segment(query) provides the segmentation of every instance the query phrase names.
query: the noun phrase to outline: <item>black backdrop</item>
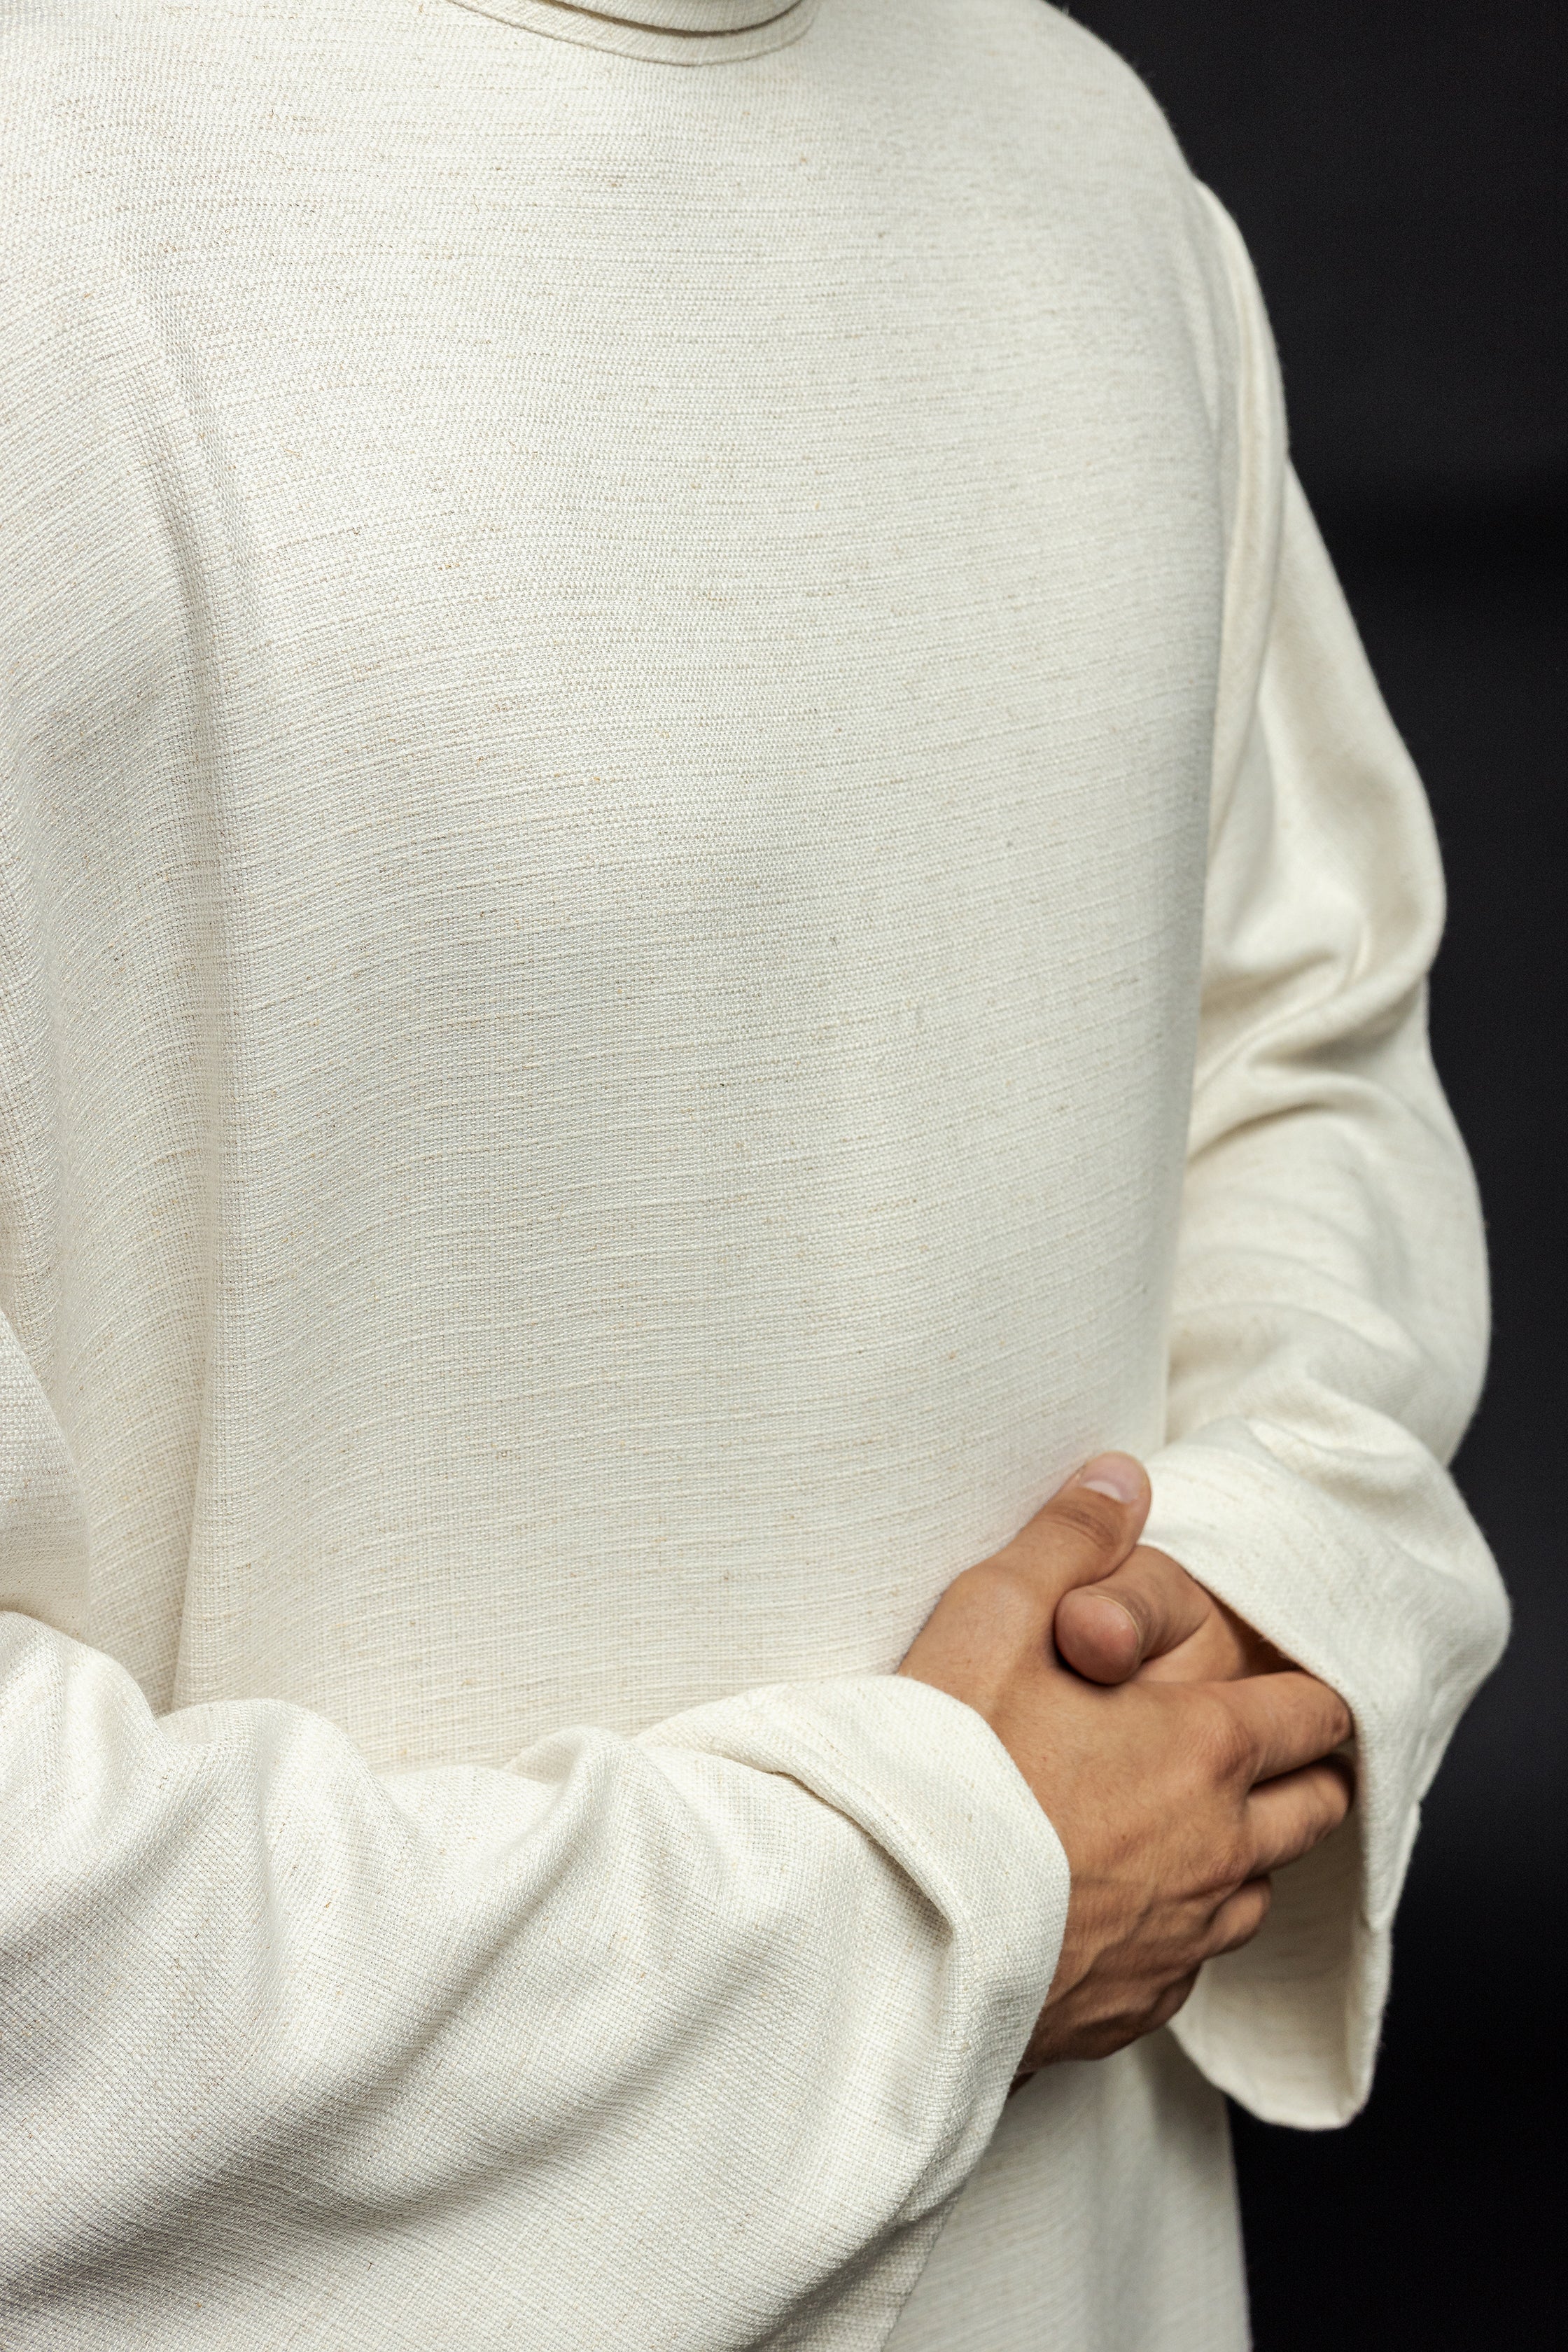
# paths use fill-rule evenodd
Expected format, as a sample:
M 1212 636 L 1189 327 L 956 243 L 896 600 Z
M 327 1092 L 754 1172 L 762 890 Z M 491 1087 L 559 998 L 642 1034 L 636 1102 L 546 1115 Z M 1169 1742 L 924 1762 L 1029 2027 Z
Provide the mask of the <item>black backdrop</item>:
M 1487 10 L 1430 0 L 1075 0 L 1070 12 L 1135 64 L 1162 101 L 1191 162 L 1237 218 L 1258 268 L 1282 352 L 1294 449 L 1388 699 L 1426 778 L 1448 864 L 1451 920 L 1433 987 L 1436 1055 L 1479 1171 L 1491 1234 L 1497 1325 L 1489 1389 L 1457 1468 L 1515 1597 L 1513 1646 L 1464 1725 L 1431 1796 L 1395 1939 L 1394 1988 L 1377 2085 L 1368 2110 L 1343 2134 L 1292 2135 L 1237 2117 L 1237 2142 L 1259 2352 L 1444 2352 L 1568 2342 L 1563 2202 L 1552 2159 L 1567 1989 L 1563 1549 L 1563 1347 L 1555 1299 L 1563 1199 L 1563 780 L 1568 635 L 1563 527 L 1568 485 L 1568 312 L 1563 300 L 1561 95 L 1568 89 L 1568 12 L 1559 0 L 1510 0 Z

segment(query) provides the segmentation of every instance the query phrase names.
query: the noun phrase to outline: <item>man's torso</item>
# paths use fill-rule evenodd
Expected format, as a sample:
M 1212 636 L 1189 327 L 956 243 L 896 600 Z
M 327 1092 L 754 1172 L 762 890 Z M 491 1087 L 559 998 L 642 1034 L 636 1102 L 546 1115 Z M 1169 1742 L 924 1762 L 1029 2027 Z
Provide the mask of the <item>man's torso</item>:
M 1009 1534 L 1089 1450 L 1160 1441 L 1165 1298 L 1184 1146 L 1224 562 L 1227 383 L 1188 187 L 1144 101 L 1093 45 L 1025 0 L 888 9 L 832 0 L 800 43 L 696 74 L 544 41 L 468 11 L 340 0 L 309 15 L 208 10 L 85 64 L 36 140 L 43 209 L 58 231 L 27 473 L 49 496 L 55 589 L 16 586 L 11 635 L 26 877 L 56 1049 L 37 1154 L 53 1171 L 58 1345 L 47 1375 L 83 1477 L 93 1558 L 85 1630 L 133 1665 L 159 1704 L 266 1694 L 324 1711 L 380 1762 L 500 1761 L 561 1723 L 628 1729 L 747 1685 L 889 1667 L 952 1574 Z M 1226 2195 L 1223 2145 L 1205 2123 L 1202 2195 Z

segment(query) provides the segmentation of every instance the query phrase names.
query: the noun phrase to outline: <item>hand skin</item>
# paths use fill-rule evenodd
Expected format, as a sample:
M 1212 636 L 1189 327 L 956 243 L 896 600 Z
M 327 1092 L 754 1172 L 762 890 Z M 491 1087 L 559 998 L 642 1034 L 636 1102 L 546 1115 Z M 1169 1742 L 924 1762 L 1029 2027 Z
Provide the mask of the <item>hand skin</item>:
M 1058 1604 L 1053 1629 L 1058 1656 L 1083 1676 L 1103 1685 L 1120 1684 L 1137 1673 L 1142 1680 L 1229 1681 L 1251 1675 L 1295 1670 L 1283 1655 L 1167 1554 L 1140 1543 L 1123 1564 L 1100 1582 L 1070 1590 Z
M 1184 2000 L 1204 1960 L 1249 1941 L 1268 1912 L 1270 1871 L 1310 1850 L 1342 1822 L 1352 1796 L 1349 1767 L 1332 1754 L 1352 1730 L 1348 1708 L 1321 1681 L 1284 1665 L 1164 1555 L 1136 1546 L 1149 1507 L 1148 1479 L 1130 1456 L 1097 1456 L 998 1554 L 961 1574 L 943 1594 L 899 1669 L 973 1706 L 995 1731 L 1054 1824 L 1072 1875 L 1068 1922 L 1057 1972 L 1019 2072 L 1021 2075 L 1062 2060 L 1104 2057 L 1169 2021 Z M 1128 1680 L 1088 1679 L 1058 1657 L 1051 1630 L 1068 1593 L 1088 1599 L 1065 1613 L 1074 1654 Z M 1140 1662 L 1159 1643 L 1163 1675 Z M 1088 1591 L 1124 1574 L 1112 1595 Z M 1258 1672 L 1237 1660 L 1267 1658 Z

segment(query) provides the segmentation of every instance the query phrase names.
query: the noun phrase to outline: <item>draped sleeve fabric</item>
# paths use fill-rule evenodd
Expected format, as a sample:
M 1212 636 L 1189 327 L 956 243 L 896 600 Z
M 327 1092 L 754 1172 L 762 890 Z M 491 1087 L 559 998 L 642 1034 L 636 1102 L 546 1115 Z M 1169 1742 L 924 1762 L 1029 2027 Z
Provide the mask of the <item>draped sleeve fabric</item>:
M 210 1704 L 156 1719 L 128 1672 L 104 1655 L 16 1612 L 0 1618 L 0 1791 L 7 1848 L 0 1924 L 5 2230 L 0 2312 L 28 2345 L 137 2341 L 152 2310 L 163 2345 L 268 2345 L 281 2283 L 301 2308 L 342 2295 L 362 2248 L 365 2299 L 335 2342 L 382 2341 L 408 2288 L 427 2314 L 484 2280 L 473 2322 L 486 2343 L 498 2311 L 527 2311 L 531 2340 L 640 2352 L 652 2341 L 751 2343 L 809 2320 L 814 2345 L 875 2341 L 906 2294 L 944 2211 L 981 2153 L 1053 1970 L 1066 1905 L 1066 1864 L 1044 1815 L 981 1718 L 937 1692 L 889 1676 L 745 1694 L 627 1740 L 591 1730 L 555 1735 L 504 1769 L 437 1769 L 377 1776 L 324 1719 L 275 1702 Z
M 1484 1370 L 1489 1311 L 1483 1233 L 1472 1173 L 1428 1053 L 1426 979 L 1442 928 L 1445 892 L 1433 825 L 1418 778 L 1384 705 L 1321 537 L 1286 457 L 1276 363 L 1259 295 L 1235 227 L 1209 200 L 1237 310 L 1241 459 L 1231 546 L 1192 1129 L 1172 1312 L 1167 1444 L 1152 1463 L 1154 1503 L 1147 1535 L 1352 1706 L 1359 1801 L 1343 1832 L 1278 1877 L 1271 1917 L 1253 1945 L 1207 1967 L 1173 2031 L 1213 2081 L 1268 2119 L 1307 2126 L 1342 2122 L 1366 2097 L 1387 1981 L 1390 1927 L 1426 1791 L 1463 1706 L 1500 1654 L 1508 1619 L 1496 1568 L 1446 1468 L 1472 1412 Z

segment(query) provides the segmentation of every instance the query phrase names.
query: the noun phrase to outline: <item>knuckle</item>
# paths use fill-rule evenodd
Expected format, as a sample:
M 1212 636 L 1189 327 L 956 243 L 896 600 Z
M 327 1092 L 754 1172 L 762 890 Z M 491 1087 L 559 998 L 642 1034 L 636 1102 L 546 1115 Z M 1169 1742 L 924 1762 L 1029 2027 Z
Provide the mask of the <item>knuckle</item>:
M 1254 1745 L 1247 1728 L 1220 1693 L 1194 1692 L 1194 1743 L 1202 1764 L 1210 1778 L 1226 1783 L 1243 1774 L 1250 1763 Z
M 1089 1488 L 1075 1486 L 1053 1500 L 1045 1515 L 1050 1525 L 1079 1538 L 1098 1550 L 1111 1552 L 1120 1549 L 1124 1521 L 1124 1507 L 1108 1496 L 1101 1496 Z
M 1257 1868 L 1257 1853 L 1255 1841 L 1247 1829 L 1238 1823 L 1226 1841 L 1226 1882 L 1237 1889 L 1250 1882 Z
M 1253 1881 L 1240 1890 L 1216 1919 L 1210 1958 L 1240 1949 L 1256 1937 L 1267 1919 L 1272 1902 L 1272 1887 L 1269 1879 Z
M 1151 2004 L 1142 2031 L 1146 2032 L 1157 2031 L 1168 2022 L 1184 2004 L 1191 1993 L 1196 1981 L 1196 1969 L 1187 1971 L 1163 1989 L 1157 2000 Z
M 1232 1827 L 1218 1834 L 1212 1848 L 1205 1891 L 1210 1902 L 1225 1903 L 1232 1899 L 1250 1878 L 1258 1864 L 1252 1842 L 1240 1827 Z
M 966 1613 L 993 1627 L 998 1635 L 1032 1633 L 1042 1615 L 1041 1596 L 1026 1563 L 1009 1553 L 1003 1553 L 964 1570 L 948 1589 L 948 1596 Z

